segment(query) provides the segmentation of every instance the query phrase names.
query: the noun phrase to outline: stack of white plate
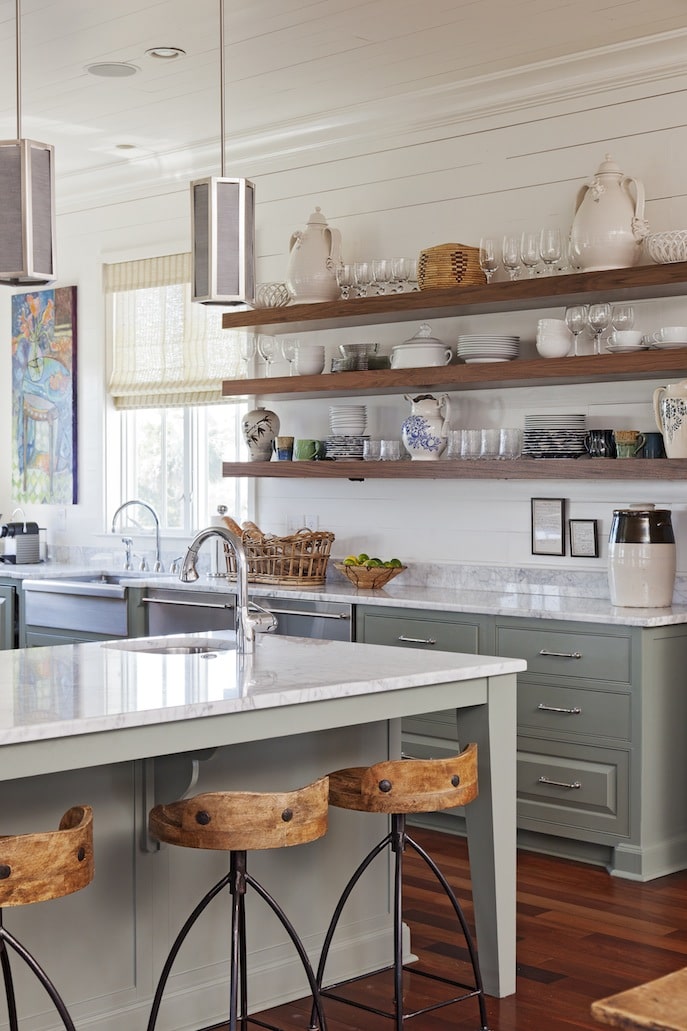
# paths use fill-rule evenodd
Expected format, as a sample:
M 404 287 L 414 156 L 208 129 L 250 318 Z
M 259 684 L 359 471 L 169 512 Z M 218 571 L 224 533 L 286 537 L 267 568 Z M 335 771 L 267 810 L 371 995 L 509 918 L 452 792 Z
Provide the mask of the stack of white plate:
M 577 458 L 586 453 L 584 442 L 586 434 L 586 418 L 584 414 L 562 414 L 560 415 L 529 415 L 525 417 L 525 426 L 522 453 L 523 457 L 538 458 Z
M 329 407 L 331 436 L 362 436 L 366 431 L 367 414 L 366 405 L 334 405 Z
M 369 438 L 366 436 L 343 435 L 341 436 L 331 436 L 325 440 L 325 455 L 327 459 L 334 460 L 363 460 L 364 441 Z
M 518 358 L 520 337 L 515 335 L 483 334 L 463 334 L 458 336 L 457 351 L 458 357 L 462 359 L 467 363 L 485 363 L 509 361 Z

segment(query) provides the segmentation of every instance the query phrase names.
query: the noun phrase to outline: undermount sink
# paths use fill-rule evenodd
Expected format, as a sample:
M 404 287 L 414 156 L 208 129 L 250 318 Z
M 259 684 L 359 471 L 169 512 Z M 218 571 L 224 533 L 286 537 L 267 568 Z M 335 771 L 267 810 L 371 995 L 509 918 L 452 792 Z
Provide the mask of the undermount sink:
M 132 651 L 151 654 L 178 655 L 211 655 L 220 651 L 235 650 L 235 644 L 234 640 L 216 640 L 204 639 L 190 640 L 182 638 L 140 638 L 117 641 L 104 642 L 102 647 L 128 651 Z

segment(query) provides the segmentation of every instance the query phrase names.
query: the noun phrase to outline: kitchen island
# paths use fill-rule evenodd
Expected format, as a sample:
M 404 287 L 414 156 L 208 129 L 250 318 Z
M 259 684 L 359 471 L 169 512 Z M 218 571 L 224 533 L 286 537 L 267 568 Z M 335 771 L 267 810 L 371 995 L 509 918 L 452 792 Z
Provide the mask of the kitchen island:
M 0 790 L 4 834 L 51 828 L 69 804 L 92 803 L 95 812 L 96 877 L 89 889 L 53 905 L 78 932 L 61 945 L 56 939 L 53 908 L 37 906 L 30 927 L 40 924 L 47 962 L 80 1024 L 98 1023 L 100 1027 L 144 1026 L 153 986 L 169 941 L 193 902 L 226 869 L 226 856 L 157 846 L 146 837 L 146 814 L 153 803 L 201 790 L 236 789 L 263 790 L 296 787 L 341 765 L 365 764 L 399 754 L 401 717 L 437 709 L 456 709 L 461 743 L 478 742 L 480 797 L 466 809 L 478 943 L 486 990 L 494 996 L 510 995 L 515 988 L 515 770 L 516 674 L 526 668 L 522 660 L 450 653 L 414 653 L 387 647 L 264 636 L 251 656 L 237 656 L 228 633 L 15 650 L 0 653 Z M 329 835 L 310 846 L 255 857 L 256 875 L 278 880 L 278 895 L 316 957 L 338 888 L 380 830 L 376 818 L 332 810 Z M 221 921 L 191 944 L 192 955 L 171 983 L 174 1013 L 164 1026 L 179 1027 L 221 1019 L 224 1013 L 223 969 L 215 950 L 226 949 L 226 928 Z M 340 972 L 376 963 L 386 943 L 389 925 L 388 869 L 380 867 L 347 926 L 336 960 Z M 251 996 L 258 1007 L 304 994 L 290 954 L 269 921 L 256 920 L 251 948 L 257 973 Z M 17 910 L 17 925 L 27 917 Z

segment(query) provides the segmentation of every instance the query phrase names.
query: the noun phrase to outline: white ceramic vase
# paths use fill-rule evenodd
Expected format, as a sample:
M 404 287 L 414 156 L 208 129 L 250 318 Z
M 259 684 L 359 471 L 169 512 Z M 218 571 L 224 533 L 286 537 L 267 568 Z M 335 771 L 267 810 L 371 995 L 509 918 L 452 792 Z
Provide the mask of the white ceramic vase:
M 597 271 L 634 266 L 640 262 L 643 241 L 650 231 L 644 216 L 644 188 L 641 182 L 624 174 L 608 153 L 593 178 L 580 189 L 570 237 L 570 252 L 574 266 L 583 271 Z
M 402 423 L 402 438 L 405 449 L 410 454 L 411 460 L 437 460 L 445 450 L 448 440 L 448 430 L 450 411 L 448 396 L 444 394 L 438 399 L 430 395 L 420 395 L 414 398 L 409 395 L 404 395 L 406 400 L 411 401 L 411 415 Z
M 242 421 L 242 432 L 249 451 L 250 461 L 270 461 L 273 453 L 275 439 L 279 432 L 280 420 L 276 413 L 266 408 L 258 407 L 245 415 Z
M 667 458 L 687 458 L 687 379 L 678 383 L 657 388 L 653 395 L 653 404 L 656 423 L 663 436 L 665 449 Z

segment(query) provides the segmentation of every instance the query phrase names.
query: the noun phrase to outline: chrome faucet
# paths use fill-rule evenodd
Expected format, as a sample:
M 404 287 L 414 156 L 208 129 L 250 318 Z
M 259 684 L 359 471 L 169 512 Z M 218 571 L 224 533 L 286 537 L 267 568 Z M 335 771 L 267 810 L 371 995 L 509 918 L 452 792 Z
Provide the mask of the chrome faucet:
M 112 520 L 111 532 L 114 533 L 117 516 L 125 509 L 134 505 L 142 507 L 152 515 L 155 525 L 156 551 L 156 556 L 154 566 L 154 572 L 163 572 L 163 566 L 161 560 L 160 531 L 160 522 L 157 513 L 153 507 L 144 501 L 133 499 L 122 503 L 114 513 Z M 132 568 L 130 564 L 131 560 L 130 554 L 127 551 L 127 569 Z
M 218 536 L 232 547 L 236 557 L 237 577 L 237 616 L 236 631 L 237 649 L 238 653 L 253 652 L 255 645 L 255 634 L 273 631 L 278 624 L 274 615 L 261 607 L 251 603 L 256 611 L 249 611 L 247 571 L 247 559 L 243 544 L 239 537 L 223 526 L 212 526 L 200 531 L 189 546 L 183 561 L 179 579 L 186 583 L 198 581 L 199 577 L 196 566 L 196 562 L 200 548 L 204 542 L 214 536 Z

